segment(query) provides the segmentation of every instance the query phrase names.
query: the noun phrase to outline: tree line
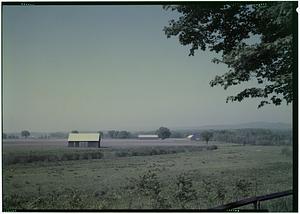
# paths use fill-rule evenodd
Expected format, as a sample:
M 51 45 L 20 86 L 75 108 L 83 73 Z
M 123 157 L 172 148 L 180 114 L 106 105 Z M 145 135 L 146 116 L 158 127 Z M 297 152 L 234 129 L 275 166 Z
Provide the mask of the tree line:
M 214 133 L 213 140 L 220 141 L 228 143 L 233 143 L 247 145 L 287 145 L 292 144 L 293 140 L 292 131 L 290 130 L 279 130 L 257 129 L 236 129 L 234 130 L 215 130 Z
M 110 130 L 106 132 L 98 131 L 101 135 L 102 138 L 121 139 L 137 139 L 139 134 L 157 134 L 160 139 L 175 138 L 187 138 L 190 134 L 195 134 L 199 136 L 198 140 L 206 141 L 207 145 L 210 141 L 217 141 L 221 142 L 248 145 L 287 145 L 292 144 L 293 140 L 292 131 L 290 130 L 280 130 L 258 129 L 249 128 L 243 129 L 217 130 L 204 130 L 194 131 L 190 130 L 176 131 L 171 130 L 166 127 L 161 127 L 155 131 L 141 132 L 132 132 L 124 130 L 121 131 L 117 130 Z M 17 134 L 12 134 L 2 133 L 2 139 L 16 139 L 23 138 L 25 139 L 31 136 L 31 133 L 27 130 L 22 130 L 19 135 Z M 68 137 L 68 133 L 60 132 L 55 132 L 47 134 L 43 134 L 38 137 L 40 139 L 64 139 Z M 70 133 L 80 133 L 78 130 L 74 130 Z

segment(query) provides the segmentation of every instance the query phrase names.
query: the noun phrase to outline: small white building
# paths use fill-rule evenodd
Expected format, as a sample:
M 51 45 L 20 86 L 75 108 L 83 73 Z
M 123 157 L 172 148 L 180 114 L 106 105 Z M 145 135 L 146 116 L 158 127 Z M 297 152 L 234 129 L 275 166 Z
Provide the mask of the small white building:
M 200 135 L 201 134 L 192 134 L 187 137 L 187 138 L 193 141 L 197 141 L 201 140 Z
M 138 139 L 150 140 L 159 139 L 158 135 L 138 135 Z
M 70 133 L 68 139 L 68 147 L 96 147 L 100 148 L 100 145 L 101 137 L 100 133 Z

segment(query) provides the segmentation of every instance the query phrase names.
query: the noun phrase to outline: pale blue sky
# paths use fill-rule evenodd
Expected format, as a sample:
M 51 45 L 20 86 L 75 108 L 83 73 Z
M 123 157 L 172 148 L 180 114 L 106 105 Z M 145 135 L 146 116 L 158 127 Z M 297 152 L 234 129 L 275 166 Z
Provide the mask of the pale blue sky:
M 110 6 L 100 5 L 84 6 L 3 6 L 3 128 L 5 132 L 18 131 L 25 129 L 36 131 L 103 130 L 114 129 L 143 130 L 154 129 L 161 126 L 176 127 L 242 123 L 258 121 L 291 123 L 292 114 L 291 105 L 274 106 L 270 105 L 257 110 L 258 100 L 246 100 L 241 103 L 225 103 L 226 97 L 235 93 L 244 87 L 229 88 L 226 92 L 222 87 L 211 88 L 208 83 L 216 75 L 226 72 L 226 66 L 214 64 L 210 60 L 217 55 L 209 52 L 199 52 L 193 57 L 188 57 L 188 47 L 180 46 L 177 38 L 167 39 L 162 30 L 174 14 L 163 10 L 161 6 L 146 5 L 142 6 Z

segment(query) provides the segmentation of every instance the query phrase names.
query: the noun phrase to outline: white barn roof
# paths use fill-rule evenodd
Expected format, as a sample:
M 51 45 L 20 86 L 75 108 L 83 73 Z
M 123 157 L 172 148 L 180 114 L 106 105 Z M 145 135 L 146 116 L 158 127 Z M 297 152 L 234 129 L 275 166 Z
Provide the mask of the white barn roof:
M 139 138 L 158 138 L 158 135 L 138 135 Z
M 98 142 L 100 138 L 100 134 L 98 133 L 70 133 L 68 139 L 68 141 L 79 142 L 98 141 L 96 142 Z

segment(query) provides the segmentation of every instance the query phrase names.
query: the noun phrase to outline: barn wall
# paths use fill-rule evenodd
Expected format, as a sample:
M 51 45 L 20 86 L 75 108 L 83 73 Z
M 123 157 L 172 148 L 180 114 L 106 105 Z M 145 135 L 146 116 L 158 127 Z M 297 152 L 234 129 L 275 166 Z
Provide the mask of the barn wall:
M 74 142 L 68 142 L 68 147 L 74 147 Z
M 88 147 L 98 147 L 98 142 L 88 142 Z
M 68 147 L 78 147 L 83 148 L 92 147 L 96 147 L 97 149 L 98 145 L 98 142 L 93 142 L 95 141 L 89 142 L 74 142 L 70 141 L 72 142 L 68 142 Z
M 87 147 L 87 142 L 80 142 L 80 147 L 85 148 Z

